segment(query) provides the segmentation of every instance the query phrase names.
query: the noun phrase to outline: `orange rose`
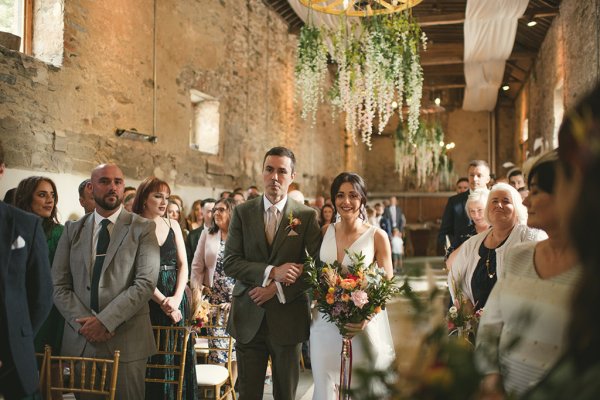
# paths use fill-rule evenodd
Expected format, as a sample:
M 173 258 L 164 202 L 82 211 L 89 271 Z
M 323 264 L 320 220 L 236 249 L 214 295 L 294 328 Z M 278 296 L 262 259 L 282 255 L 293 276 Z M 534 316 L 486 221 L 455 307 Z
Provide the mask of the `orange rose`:
M 350 295 L 349 295 L 345 293 L 341 295 L 341 300 L 344 302 L 348 302 L 350 299 Z
M 381 312 L 382 310 L 381 306 L 377 306 L 376 308 L 375 306 L 374 312 L 377 314 Z
M 333 304 L 335 300 L 334 295 L 332 293 L 328 293 L 326 296 L 326 302 L 329 304 Z

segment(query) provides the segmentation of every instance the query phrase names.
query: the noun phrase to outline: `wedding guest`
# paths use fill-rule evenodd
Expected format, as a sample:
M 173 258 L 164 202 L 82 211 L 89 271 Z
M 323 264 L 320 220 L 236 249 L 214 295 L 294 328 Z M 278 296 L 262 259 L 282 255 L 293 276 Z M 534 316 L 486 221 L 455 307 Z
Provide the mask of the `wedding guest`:
M 132 212 L 133 204 L 133 203 L 135 199 L 135 193 L 131 193 L 124 197 L 123 206 L 128 212 Z
M 324 204 L 320 212 L 320 219 L 319 217 L 321 229 L 322 228 L 327 226 L 331 223 L 334 222 L 334 217 L 335 213 L 334 208 L 331 204 Z
M 213 207 L 213 219 L 210 227 L 202 231 L 194 256 L 192 263 L 191 285 L 194 290 L 198 290 L 202 292 L 205 287 L 210 289 L 208 299 L 211 304 L 220 306 L 224 311 L 221 315 L 222 320 L 213 322 L 221 324 L 225 323 L 230 308 L 235 279 L 225 275 L 223 265 L 223 256 L 229 229 L 229 223 L 231 219 L 231 214 L 237 204 L 232 198 L 218 200 Z M 210 351 L 208 356 L 210 361 L 225 365 L 228 361 L 226 351 Z M 237 365 L 235 348 L 232 353 L 232 364 L 231 362 L 233 385 L 237 379 Z M 207 334 L 215 336 L 229 336 L 224 328 L 213 328 Z M 209 343 L 209 347 L 216 347 L 223 348 L 226 343 Z M 224 342 L 223 338 L 215 341 Z
M 238 192 L 235 192 L 232 196 L 233 200 L 235 201 L 236 205 L 239 205 L 245 202 L 246 201 L 242 193 Z
M 246 196 L 246 200 L 251 200 L 255 198 L 260 196 L 260 192 L 259 192 L 257 187 L 253 185 L 252 185 L 248 187 Z
M 489 193 L 489 189 L 476 189 L 469 195 L 465 206 L 467 214 L 472 222 L 464 231 L 460 233 L 452 243 L 450 247 L 446 250 L 445 261 L 447 268 L 450 269 L 458 253 L 458 249 L 465 241 L 471 237 L 488 229 L 489 225 L 488 221 L 484 218 L 484 213 Z
M 136 191 L 137 190 L 135 187 L 131 186 L 128 186 L 124 188 L 123 198 L 124 198 L 129 195 L 133 194 L 135 197 Z
M 188 278 L 188 268 L 184 240 L 177 220 L 164 216 L 170 194 L 170 189 L 167 183 L 154 177 L 148 177 L 138 187 L 133 207 L 133 212 L 147 219 L 154 221 L 156 227 L 155 232 L 160 248 L 160 267 L 157 285 L 149 303 L 150 313 L 150 319 L 153 326 L 187 326 L 191 316 L 185 289 Z M 195 356 L 193 341 L 189 341 L 186 357 L 186 363 L 183 387 L 183 398 L 192 400 L 196 398 L 197 386 L 195 372 Z M 146 383 L 146 399 L 171 399 L 176 397 L 176 389 L 175 385 L 155 383 Z M 149 369 L 146 374 L 146 378 L 167 379 L 173 379 L 173 371 Z M 149 363 L 164 364 L 167 356 L 158 354 L 149 358 Z M 175 337 L 168 340 L 175 341 Z
M 179 204 L 175 201 L 168 200 L 168 205 L 166 209 L 166 216 L 172 220 L 176 221 L 178 222 L 180 218 L 181 212 L 181 210 Z
M 3 200 L 3 202 L 10 205 L 14 205 L 14 197 L 16 190 L 16 188 L 10 188 L 5 194 Z
M 195 200 L 192 205 L 189 215 L 187 216 L 188 224 L 190 228 L 190 232 L 198 228 L 203 225 L 202 208 L 202 200 Z
M 85 215 L 94 211 L 96 205 L 91 190 L 91 180 L 88 178 L 81 182 L 78 188 L 79 198 L 79 203 L 84 209 Z
M 18 186 L 15 195 L 15 206 L 25 211 L 30 212 L 42 218 L 42 225 L 47 242 L 50 265 L 52 265 L 59 240 L 65 227 L 59 223 L 57 216 L 57 211 L 58 195 L 55 184 L 50 178 L 39 176 L 32 176 L 21 181 Z M 46 344 L 57 350 L 61 348 L 62 339 L 64 324 L 64 319 L 55 306 L 53 306 L 48 317 L 44 323 L 40 328 L 35 338 L 35 348 L 36 352 L 43 352 Z
M 172 194 L 169 199 L 170 202 L 175 202 L 179 207 L 178 218 L 177 220 L 182 230 L 185 239 L 191 229 L 188 223 L 185 212 L 185 208 L 184 203 L 182 198 L 178 195 Z
M 518 190 L 521 188 L 526 186 L 524 178 L 523 173 L 520 169 L 516 168 L 512 168 L 507 174 L 507 177 L 509 184 Z
M 456 193 L 459 194 L 465 192 L 469 190 L 469 182 L 467 177 L 461 177 L 457 180 L 456 185 Z
M 556 186 L 557 212 L 559 216 L 560 226 L 575 248 L 582 268 L 582 275 L 578 281 L 570 307 L 570 321 L 568 328 L 567 351 L 561 359 L 537 386 L 523 396 L 523 400 L 556 400 L 560 399 L 581 400 L 591 400 L 600 398 L 600 322 L 596 315 L 600 299 L 600 248 L 598 244 L 598 236 L 590 230 L 600 226 L 600 179 L 600 90 L 599 86 L 580 101 L 575 108 L 567 113 L 559 131 L 559 163 Z
M 223 191 L 222 193 L 221 191 L 219 198 L 227 198 L 231 196 L 232 192 L 230 191 Z
M 39 399 L 39 376 L 35 355 L 33 337 L 45 320 L 52 306 L 52 285 L 47 247 L 40 218 L 0 201 L 0 248 L 1 252 L 0 265 L 0 397 L 7 400 L 26 399 Z M 4 176 L 5 167 L 3 147 L 0 141 L 0 179 Z
M 528 175 L 529 196 L 524 203 L 528 210 L 528 226 L 546 231 L 549 239 L 538 242 L 527 242 L 514 246 L 505 258 L 503 277 L 494 287 L 487 302 L 478 330 L 476 352 L 479 369 L 484 376 L 482 387 L 488 393 L 506 394 L 519 397 L 532 385 L 538 382 L 558 359 L 564 350 L 569 319 L 569 305 L 575 284 L 582 272 L 577 265 L 576 254 L 567 237 L 561 230 L 556 209 L 556 198 L 554 189 L 555 171 L 557 164 L 557 154 L 553 150 L 534 163 Z
M 203 230 L 208 229 L 212 223 L 213 212 L 212 211 L 215 204 L 216 200 L 212 198 L 208 198 L 201 201 L 201 218 L 199 227 L 189 232 L 186 241 L 186 249 L 188 256 L 188 264 L 190 267 L 190 274 L 191 272 L 191 267 L 192 259 L 196 250 L 199 239 L 201 234 Z
M 500 183 L 493 186 L 489 195 L 484 215 L 491 227 L 465 241 L 459 250 L 456 258 L 448 275 L 448 284 L 453 302 L 457 301 L 457 292 L 460 290 L 470 304 L 476 310 L 483 308 L 491 291 L 503 269 L 505 255 L 514 245 L 523 242 L 540 240 L 546 238 L 546 234 L 538 230 L 527 227 L 527 210 L 522 204 L 521 197 L 513 187 L 505 183 Z

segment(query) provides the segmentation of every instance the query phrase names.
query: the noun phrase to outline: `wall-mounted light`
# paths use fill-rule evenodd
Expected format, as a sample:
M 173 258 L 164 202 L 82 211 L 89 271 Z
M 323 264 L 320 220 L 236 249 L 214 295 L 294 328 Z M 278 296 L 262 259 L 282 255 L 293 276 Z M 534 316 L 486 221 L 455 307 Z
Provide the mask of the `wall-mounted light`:
M 434 103 L 438 106 L 440 106 L 441 102 L 441 101 L 440 97 L 436 97 L 434 100 Z
M 503 91 L 508 91 L 510 88 L 510 86 L 508 85 L 503 85 L 502 88 Z
M 134 140 L 148 142 L 155 144 L 158 140 L 157 136 L 150 135 L 139 132 L 133 128 L 128 130 L 124 129 L 116 129 L 115 134 L 119 137 Z

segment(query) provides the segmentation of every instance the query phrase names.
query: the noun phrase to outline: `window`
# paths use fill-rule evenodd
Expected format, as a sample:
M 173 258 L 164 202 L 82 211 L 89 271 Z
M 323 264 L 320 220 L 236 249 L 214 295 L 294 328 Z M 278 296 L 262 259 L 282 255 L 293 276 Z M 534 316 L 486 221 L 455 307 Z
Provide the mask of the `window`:
M 190 135 L 190 148 L 206 153 L 213 154 L 219 154 L 219 137 L 220 117 L 219 110 L 220 102 L 216 99 L 199 91 L 192 89 L 190 95 L 193 115 L 192 115 Z
M 19 51 L 23 52 L 27 54 L 31 54 L 32 42 L 32 18 L 33 0 L 0 0 L 0 31 L 11 33 L 21 38 Z

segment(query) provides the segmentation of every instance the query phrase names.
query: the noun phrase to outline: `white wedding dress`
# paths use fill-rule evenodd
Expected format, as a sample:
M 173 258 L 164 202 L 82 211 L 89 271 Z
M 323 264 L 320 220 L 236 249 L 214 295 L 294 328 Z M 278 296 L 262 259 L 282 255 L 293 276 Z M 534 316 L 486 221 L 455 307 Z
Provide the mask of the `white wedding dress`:
M 320 312 L 314 312 L 310 333 L 310 351 L 312 371 L 314 382 L 313 400 L 336 400 L 340 379 L 340 354 L 342 346 L 342 338 L 336 325 L 327 321 Z M 394 359 L 395 353 L 387 314 L 385 310 L 373 317 L 367 325 L 364 331 L 352 339 L 353 371 L 359 366 L 374 369 L 385 370 Z M 361 235 L 348 249 L 350 253 L 363 253 L 367 266 L 374 261 L 374 235 L 378 228 L 372 226 Z M 320 251 L 321 262 L 332 263 L 337 259 L 337 249 L 334 224 L 330 224 L 324 236 Z M 368 362 L 365 346 L 369 346 L 373 359 L 372 363 Z M 343 260 L 342 265 L 348 265 L 350 261 L 346 253 Z M 355 387 L 357 380 L 354 375 L 350 386 Z

